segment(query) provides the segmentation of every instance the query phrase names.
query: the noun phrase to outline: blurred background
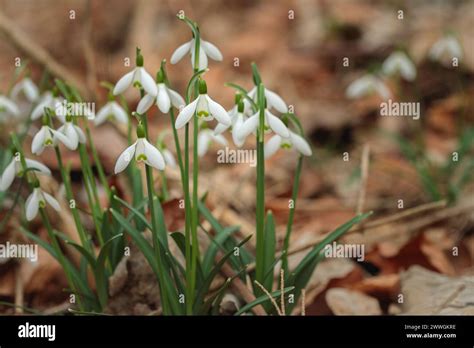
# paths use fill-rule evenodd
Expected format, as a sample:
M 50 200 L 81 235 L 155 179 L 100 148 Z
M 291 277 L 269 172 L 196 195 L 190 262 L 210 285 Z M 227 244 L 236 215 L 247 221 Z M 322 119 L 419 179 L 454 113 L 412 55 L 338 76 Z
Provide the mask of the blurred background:
M 224 55 L 223 62 L 209 61 L 210 71 L 205 75 L 211 97 L 230 110 L 235 90 L 223 86 L 225 82 L 234 82 L 250 89 L 252 84 L 250 63 L 256 62 L 266 86 L 281 95 L 300 119 L 313 149 L 313 156 L 305 161 L 293 233 L 294 262 L 298 260 L 317 237 L 351 218 L 358 209 L 374 211 L 377 224 L 348 235 L 344 241 L 366 245 L 366 260 L 360 264 L 346 259 L 327 259 L 316 271 L 307 290 L 307 314 L 323 314 L 474 313 L 472 283 L 474 248 L 473 149 L 474 103 L 474 1 L 382 1 L 364 0 L 224 1 L 206 0 L 198 1 L 110 1 L 0 0 L 0 94 L 5 94 L 17 80 L 14 76 L 16 57 L 27 63 L 33 80 L 38 84 L 45 69 L 73 84 L 90 100 L 97 103 L 96 110 L 106 102 L 107 91 L 99 85 L 101 81 L 116 82 L 129 68 L 124 66 L 124 59 L 129 58 L 133 65 L 136 46 L 140 47 L 145 58 L 145 68 L 154 76 L 163 58 L 168 61 L 176 47 L 191 39 L 190 29 L 175 17 L 180 10 L 199 24 L 203 39 L 214 43 Z M 201 162 L 201 192 L 209 191 L 209 201 L 224 224 L 240 224 L 243 232 L 253 232 L 255 204 L 255 170 L 247 165 L 217 164 L 215 146 Z M 380 65 L 396 49 L 405 50 L 417 66 L 417 79 L 411 82 L 394 79 L 385 80 L 395 100 L 421 102 L 421 119 L 379 117 L 381 98 L 374 94 L 357 100 L 346 98 L 346 89 L 352 82 Z M 59 291 L 64 280 L 58 265 L 45 255 L 38 265 L 13 266 L 13 261 L 0 264 L 0 299 L 13 302 L 18 281 L 23 282 L 27 307 L 46 309 L 61 306 L 66 296 Z M 267 206 L 276 216 L 280 237 L 284 234 L 297 155 L 282 150 L 267 162 Z M 106 170 L 111 174 L 116 159 L 127 143 L 122 129 L 108 125 L 94 130 L 94 137 Z M 452 33 L 460 43 L 463 53 L 458 67 L 449 67 L 428 59 L 429 50 L 447 33 Z M 145 314 L 151 311 L 150 299 L 129 287 L 116 293 L 126 294 L 129 301 L 110 306 L 113 313 Z M 175 65 L 166 64 L 172 87 L 182 94 L 193 71 L 187 57 Z M 170 225 L 177 228 L 183 224 L 181 212 L 174 208 L 181 195 L 178 173 L 170 171 L 171 200 L 165 207 Z M 154 108 L 149 117 L 154 138 L 169 128 L 169 119 Z M 13 217 L 0 235 L 0 241 L 11 240 L 18 225 Z M 59 178 L 56 160 L 46 152 L 41 159 Z M 5 121 L 1 126 L 1 144 L 7 145 L 7 134 L 16 126 Z M 445 170 L 454 152 L 461 148 L 463 156 L 450 170 Z M 368 150 L 369 165 L 365 177 L 361 162 L 363 148 Z M 131 110 L 135 110 L 138 100 L 134 93 L 125 94 Z M 73 152 L 66 158 L 74 170 L 80 163 Z M 467 286 L 471 294 L 450 299 L 453 293 L 463 294 Z M 409 210 L 406 216 L 400 216 L 399 200 L 403 200 L 403 211 Z M 3 198 L 4 214 L 9 208 L 9 196 Z M 81 180 L 74 177 L 77 192 L 81 193 Z M 362 191 L 364 205 L 357 207 Z M 349 66 L 343 66 L 344 58 L 349 58 Z M 401 293 L 405 295 L 404 302 L 398 301 Z M 11 307 L 0 307 L 11 314 Z M 245 146 L 254 148 L 251 140 Z

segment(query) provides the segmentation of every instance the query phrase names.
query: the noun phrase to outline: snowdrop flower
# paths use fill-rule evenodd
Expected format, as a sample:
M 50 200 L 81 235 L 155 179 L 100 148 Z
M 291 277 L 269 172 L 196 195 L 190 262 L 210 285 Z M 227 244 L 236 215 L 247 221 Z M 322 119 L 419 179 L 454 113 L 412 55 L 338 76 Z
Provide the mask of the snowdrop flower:
M 454 35 L 446 35 L 435 43 L 431 48 L 429 52 L 429 57 L 433 60 L 438 61 L 447 66 L 450 65 L 452 58 L 462 59 L 463 53 L 461 45 L 457 39 Z
M 172 168 L 176 168 L 176 161 L 173 154 L 172 153 L 169 149 L 163 147 L 162 152 L 165 162 L 166 165 Z
M 285 138 L 289 136 L 289 131 L 285 124 L 278 117 L 274 115 L 266 107 L 264 117 L 264 128 L 266 133 L 271 130 L 277 134 Z M 243 141 L 251 133 L 256 132 L 260 125 L 260 113 L 258 110 L 254 115 L 250 117 L 239 126 L 237 126 L 236 132 L 236 136 L 239 141 Z
M 385 100 L 390 98 L 391 93 L 389 89 L 381 79 L 373 75 L 368 74 L 352 82 L 348 87 L 346 91 L 346 96 L 349 98 L 354 99 L 362 97 L 370 94 L 376 92 L 381 97 Z
M 43 125 L 38 133 L 34 137 L 32 141 L 31 152 L 36 155 L 40 155 L 44 151 L 45 147 L 50 146 L 55 146 L 58 144 L 58 140 L 66 146 L 69 150 L 74 150 L 78 147 L 72 140 L 62 133 L 58 131 L 51 129 L 48 125 Z
M 264 88 L 264 93 L 266 100 L 268 109 L 274 108 L 281 113 L 286 113 L 288 112 L 288 108 L 286 104 L 282 98 L 276 93 L 266 88 Z M 249 91 L 248 96 L 257 102 L 257 86 L 253 87 L 251 91 Z
M 11 95 L 13 99 L 17 99 L 20 93 L 21 92 L 22 92 L 28 101 L 32 103 L 36 101 L 39 97 L 39 91 L 37 87 L 34 83 L 30 78 L 27 77 L 16 83 L 11 92 Z
M 148 94 L 155 96 L 157 95 L 157 87 L 153 79 L 143 66 L 144 64 L 144 60 L 139 48 L 137 48 L 136 59 L 136 67 L 131 71 L 127 73 L 122 77 L 118 81 L 113 90 L 113 94 L 116 96 L 122 93 L 134 84 L 138 82 Z
M 61 105 L 62 105 L 64 99 L 53 95 L 50 91 L 46 91 L 41 97 L 39 102 L 33 110 L 31 116 L 31 120 L 36 120 L 40 118 L 44 115 L 44 108 L 48 108 L 53 110 L 62 109 Z
M 11 100 L 5 96 L 0 95 L 0 115 L 7 114 L 15 116 L 19 116 L 20 111 L 17 105 Z
M 289 130 L 289 137 L 281 137 L 279 134 L 275 135 L 265 144 L 264 151 L 265 158 L 269 158 L 271 156 L 276 153 L 279 148 L 288 149 L 294 148 L 301 154 L 305 156 L 312 156 L 312 151 L 307 141 L 301 136 Z
M 117 122 L 126 124 L 128 123 L 128 119 L 126 111 L 115 101 L 112 99 L 107 102 L 98 112 L 94 120 L 94 125 L 98 126 L 105 122 L 108 119 L 115 119 Z
M 36 182 L 33 191 L 27 199 L 25 205 L 26 213 L 26 217 L 28 221 L 33 220 L 36 216 L 38 212 L 39 208 L 45 208 L 47 203 L 57 211 L 60 211 L 60 206 L 58 202 L 54 197 L 47 193 L 41 190 L 39 186 L 39 182 Z
M 71 150 L 76 150 L 80 142 L 81 143 L 85 144 L 86 140 L 85 135 L 81 128 L 80 128 L 72 122 L 72 116 L 66 116 L 64 124 L 56 131 L 55 137 L 58 137 L 58 134 L 64 134 L 69 140 L 72 146 Z
M 216 61 L 222 61 L 223 59 L 222 53 L 220 51 L 215 45 L 201 38 L 200 42 L 199 59 L 199 71 L 208 67 L 208 57 Z M 195 48 L 195 40 L 194 38 L 182 45 L 177 48 L 172 55 L 170 60 L 172 65 L 178 63 L 188 52 L 191 56 L 191 62 L 193 69 L 197 68 L 194 66 Z
M 183 108 L 177 117 L 175 124 L 175 128 L 177 129 L 181 128 L 190 121 L 194 114 L 196 113 L 200 120 L 209 121 L 215 119 L 226 126 L 231 125 L 231 120 L 226 110 L 222 106 L 211 99 L 207 93 L 207 86 L 204 80 L 199 80 L 199 96 L 192 102 Z
M 15 176 L 23 176 L 23 169 L 21 161 L 18 154 L 14 156 L 9 164 L 5 169 L 5 170 L 0 178 L 0 191 L 6 191 L 10 187 L 14 180 Z M 51 175 L 51 170 L 43 164 L 37 161 L 26 158 L 25 157 L 25 161 L 27 169 L 34 169 L 39 174 Z
M 130 146 L 124 151 L 122 153 L 117 160 L 114 171 L 116 175 L 117 174 L 123 171 L 128 165 L 133 157 L 134 157 L 137 162 L 144 162 L 145 164 L 155 168 L 159 170 L 164 170 L 165 166 L 165 161 L 162 155 L 159 150 L 149 143 L 145 137 L 145 131 L 142 124 L 139 124 L 137 128 L 137 136 L 138 138 L 136 142 Z
M 229 114 L 231 115 L 231 122 L 232 136 L 234 144 L 238 147 L 242 147 L 245 141 L 245 138 L 238 138 L 238 130 L 242 125 L 247 118 L 245 114 L 245 108 L 244 104 L 241 99 L 234 108 Z M 214 135 L 218 135 L 225 131 L 230 126 L 225 126 L 221 124 L 218 124 L 214 131 Z M 235 114 L 233 111 L 235 108 Z
M 394 52 L 385 60 L 382 66 L 382 71 L 388 76 L 396 74 L 400 74 L 405 80 L 409 81 L 413 81 L 416 77 L 417 74 L 415 65 L 413 63 L 405 53 L 401 52 Z
M 227 145 L 227 140 L 221 135 L 216 135 L 213 133 L 215 132 L 210 129 L 205 128 L 200 131 L 198 135 L 198 154 L 200 157 L 204 156 L 207 152 L 212 142 L 215 142 L 225 146 Z
M 160 70 L 157 75 L 157 95 L 155 96 L 147 94 L 141 99 L 137 107 L 137 112 L 140 114 L 144 114 L 155 102 L 158 107 L 162 113 L 168 113 L 172 105 L 173 106 L 180 110 L 180 107 L 185 105 L 184 99 L 175 91 L 167 87 L 164 82 L 164 76 L 162 71 Z

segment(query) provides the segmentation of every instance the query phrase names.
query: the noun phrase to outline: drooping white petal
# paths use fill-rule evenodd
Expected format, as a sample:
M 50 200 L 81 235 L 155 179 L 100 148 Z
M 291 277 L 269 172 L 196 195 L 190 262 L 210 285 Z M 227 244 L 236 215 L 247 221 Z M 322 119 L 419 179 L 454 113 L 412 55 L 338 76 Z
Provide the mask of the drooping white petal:
M 228 126 L 227 126 L 221 123 L 220 123 L 215 127 L 214 131 L 214 135 L 216 135 L 216 136 L 222 133 L 230 127 Z
M 277 134 L 270 138 L 270 140 L 265 144 L 264 149 L 264 157 L 267 158 L 271 157 L 271 156 L 277 152 L 280 147 L 282 140 L 281 136 L 277 135 Z
M 25 205 L 26 211 L 26 217 L 28 221 L 30 221 L 34 219 L 38 212 L 39 208 L 39 202 L 41 198 L 41 193 L 38 188 L 35 188 L 28 198 Z
M 200 132 L 198 136 L 198 154 L 200 157 L 204 156 L 207 152 L 211 141 L 211 137 L 208 129 L 205 129 Z
M 228 145 L 228 143 L 226 139 L 223 135 L 215 135 L 211 133 L 212 139 L 216 142 L 224 146 Z
M 44 144 L 47 134 L 48 130 L 47 126 L 43 126 L 40 130 L 34 137 L 32 141 L 31 152 L 36 155 L 37 155 L 41 154 L 44 148 Z
M 27 78 L 23 79 L 24 85 L 23 89 L 25 94 L 25 95 L 30 102 L 33 102 L 37 100 L 39 96 L 39 92 L 37 87 L 31 79 Z
M 166 149 L 164 149 L 162 153 L 165 161 L 166 165 L 172 168 L 176 168 L 176 161 L 173 155 L 170 150 Z
M 32 121 L 38 119 L 43 115 L 45 106 L 46 107 L 50 107 L 53 100 L 52 94 L 50 92 L 46 92 L 41 99 L 41 100 L 37 105 L 32 112 L 31 117 Z
M 249 134 L 257 130 L 257 128 L 259 124 L 259 113 L 257 112 L 252 116 L 247 119 L 236 131 L 236 134 L 237 138 L 241 139 L 245 139 Z
M 117 174 L 123 171 L 128 165 L 131 161 L 134 155 L 137 142 L 135 142 L 135 143 L 131 145 L 122 152 L 122 153 L 117 160 L 116 165 L 115 163 L 114 173 Z
M 78 143 L 78 136 L 74 130 L 74 129 L 65 125 L 64 132 L 67 132 L 68 136 L 67 136 L 61 132 L 55 130 L 49 129 L 49 130 L 53 135 L 54 142 L 56 145 L 58 140 L 65 145 L 68 149 L 73 150 L 77 149 Z
M 14 157 L 12 160 L 6 168 L 2 175 L 0 179 L 0 191 L 6 191 L 11 185 L 14 180 L 16 173 L 16 168 L 15 164 L 16 160 Z
M 150 75 L 145 69 L 144 67 L 139 67 L 138 70 L 140 78 L 140 82 L 144 90 L 149 94 L 153 96 L 156 96 L 158 92 L 157 87 L 157 86 L 154 80 Z
M 203 40 L 201 40 L 201 44 L 207 56 L 208 56 L 212 59 L 217 61 L 221 61 L 223 60 L 223 56 L 219 49 L 213 44 L 207 41 Z
M 45 192 L 43 192 L 43 195 L 48 204 L 52 207 L 57 211 L 61 211 L 60 206 L 57 200 L 51 195 Z
M 387 86 L 386 87 L 385 83 L 380 80 L 376 80 L 375 83 L 375 90 L 379 95 L 382 99 L 387 100 L 391 97 L 391 93 Z
M 123 107 L 120 106 L 117 102 L 113 101 L 112 103 L 111 101 L 112 114 L 118 122 L 120 122 L 126 124 L 128 123 L 128 119 L 127 114 Z
M 194 40 L 191 40 L 183 44 L 176 49 L 172 55 L 170 60 L 171 64 L 175 64 L 185 56 L 190 50 L 191 46 L 194 42 Z
M 167 91 L 169 95 L 171 102 L 171 104 L 175 107 L 179 109 L 180 107 L 185 105 L 185 102 L 183 98 L 175 91 L 169 88 L 167 88 Z
M 371 89 L 374 84 L 374 79 L 372 76 L 366 75 L 352 82 L 348 87 L 346 91 L 346 95 L 348 98 L 352 98 L 352 99 L 361 97 L 365 95 Z
M 208 66 L 208 60 L 206 54 L 204 50 L 201 45 L 199 52 L 199 70 L 206 69 Z M 194 69 L 195 56 L 195 52 L 194 50 L 195 48 L 193 43 L 193 47 L 191 49 L 191 63 Z
M 265 89 L 265 96 L 267 100 L 268 106 L 268 108 L 273 107 L 278 111 L 282 113 L 284 113 L 288 112 L 288 109 L 286 104 L 280 96 L 274 92 L 268 89 Z
M 118 95 L 122 93 L 128 88 L 130 87 L 134 79 L 135 71 L 136 70 L 133 70 L 123 75 L 116 84 L 113 90 L 113 95 Z
M 149 94 L 146 94 L 140 101 L 137 107 L 137 111 L 139 114 L 143 114 L 146 113 L 153 104 L 156 98 Z
M 392 75 L 398 73 L 404 78 L 409 81 L 413 81 L 416 77 L 416 68 L 412 61 L 408 57 L 407 55 L 401 52 L 394 52 L 385 60 L 382 66 L 382 71 L 387 75 Z
M 164 170 L 165 166 L 165 161 L 162 155 L 158 149 L 152 145 L 145 139 L 143 139 L 144 151 L 144 153 L 147 159 L 146 159 L 145 163 L 150 166 L 154 167 L 156 169 L 160 170 Z
M 225 109 L 219 104 L 214 101 L 207 95 L 205 95 L 205 97 L 208 103 L 210 113 L 218 122 L 224 125 L 229 126 L 231 125 L 231 121 L 230 117 Z
M 20 112 L 19 109 L 15 103 L 8 98 L 4 96 L 0 96 L 0 109 L 3 108 L 9 113 L 15 116 L 19 115 Z
M 243 146 L 244 142 L 245 142 L 245 138 L 239 138 L 238 133 L 239 132 L 238 130 L 242 125 L 244 121 L 244 118 L 242 114 L 240 113 L 238 113 L 236 117 L 236 119 L 233 125 L 232 132 L 232 137 L 235 145 L 239 147 Z
M 158 107 L 162 113 L 168 113 L 171 106 L 171 101 L 168 93 L 164 84 L 159 84 L 158 87 L 157 103 Z
M 456 58 L 461 59 L 463 54 L 461 46 L 459 42 L 455 37 L 451 36 L 447 38 L 447 40 L 446 49 L 452 57 L 452 58 Z
M 33 168 L 37 170 L 36 172 L 37 174 L 41 173 L 42 174 L 51 175 L 51 172 L 49 168 L 43 164 L 35 160 L 33 160 L 25 158 L 25 160 L 27 168 Z
M 267 122 L 269 127 L 276 133 L 284 138 L 288 137 L 289 133 L 288 129 L 282 121 L 277 117 L 267 110 L 265 110 L 266 122 Z
M 181 128 L 191 119 L 194 114 L 196 110 L 197 104 L 199 100 L 199 97 L 182 109 L 177 118 L 175 122 L 175 128 L 177 129 Z
M 94 124 L 97 126 L 105 122 L 109 116 L 113 114 L 112 103 L 113 102 L 109 102 L 103 106 L 98 112 L 94 120 Z
M 79 142 L 84 144 L 85 142 L 86 144 L 86 137 L 82 129 L 79 127 L 75 125 L 73 125 L 74 129 L 77 134 Z
M 297 151 L 306 156 L 310 156 L 312 155 L 312 151 L 310 146 L 306 140 L 302 137 L 299 135 L 295 133 L 290 131 L 290 138 L 293 145 L 297 150 Z

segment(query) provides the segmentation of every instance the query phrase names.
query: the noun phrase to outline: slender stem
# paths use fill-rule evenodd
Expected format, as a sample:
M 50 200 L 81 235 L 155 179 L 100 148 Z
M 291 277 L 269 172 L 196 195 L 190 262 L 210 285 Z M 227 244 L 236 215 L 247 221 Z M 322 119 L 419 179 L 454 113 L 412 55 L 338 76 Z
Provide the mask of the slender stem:
M 91 149 L 93 158 L 98 172 L 99 178 L 103 187 L 106 192 L 108 198 L 110 195 L 110 191 L 109 184 L 102 165 L 92 138 L 89 126 L 88 126 L 87 122 L 85 122 L 85 126 L 87 138 L 89 145 Z
M 292 230 L 292 226 L 294 218 L 294 214 L 296 207 L 296 203 L 298 194 L 300 178 L 302 167 L 303 160 L 303 156 L 299 156 L 298 162 L 295 175 L 294 177 L 292 193 L 292 199 L 291 204 L 284 242 L 282 252 L 282 268 L 287 276 L 289 274 L 288 269 L 288 255 L 289 243 Z
M 185 178 L 184 176 L 185 215 L 185 226 L 186 268 L 186 301 L 185 299 L 186 307 L 186 312 L 188 315 L 192 314 L 193 300 L 194 291 L 191 286 L 192 282 L 192 259 L 193 257 L 191 247 L 191 225 L 190 221 L 191 217 L 190 210 L 190 199 L 189 195 L 190 191 L 189 184 L 189 124 L 186 124 L 185 129 L 185 157 L 184 170 Z
M 167 201 L 169 196 L 168 190 L 167 187 L 167 178 L 163 170 L 162 172 L 160 172 L 162 188 L 161 193 L 162 191 L 162 201 Z

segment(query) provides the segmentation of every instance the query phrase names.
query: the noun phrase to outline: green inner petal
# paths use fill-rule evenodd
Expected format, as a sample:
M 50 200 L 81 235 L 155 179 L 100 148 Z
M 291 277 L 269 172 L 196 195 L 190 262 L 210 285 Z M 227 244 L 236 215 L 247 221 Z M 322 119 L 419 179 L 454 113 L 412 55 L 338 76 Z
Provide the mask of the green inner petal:
M 292 148 L 292 144 L 288 143 L 282 143 L 280 147 L 283 149 L 290 149 Z
M 198 117 L 208 117 L 209 115 L 209 113 L 204 110 L 201 110 L 197 112 Z
M 136 159 L 137 162 L 145 161 L 147 160 L 147 156 L 145 154 L 141 154 L 137 156 Z
M 50 137 L 49 139 L 46 139 L 44 143 L 45 146 L 53 145 L 53 141 Z
M 45 208 L 46 206 L 46 204 L 44 200 L 40 200 L 39 203 L 39 207 L 41 208 Z

